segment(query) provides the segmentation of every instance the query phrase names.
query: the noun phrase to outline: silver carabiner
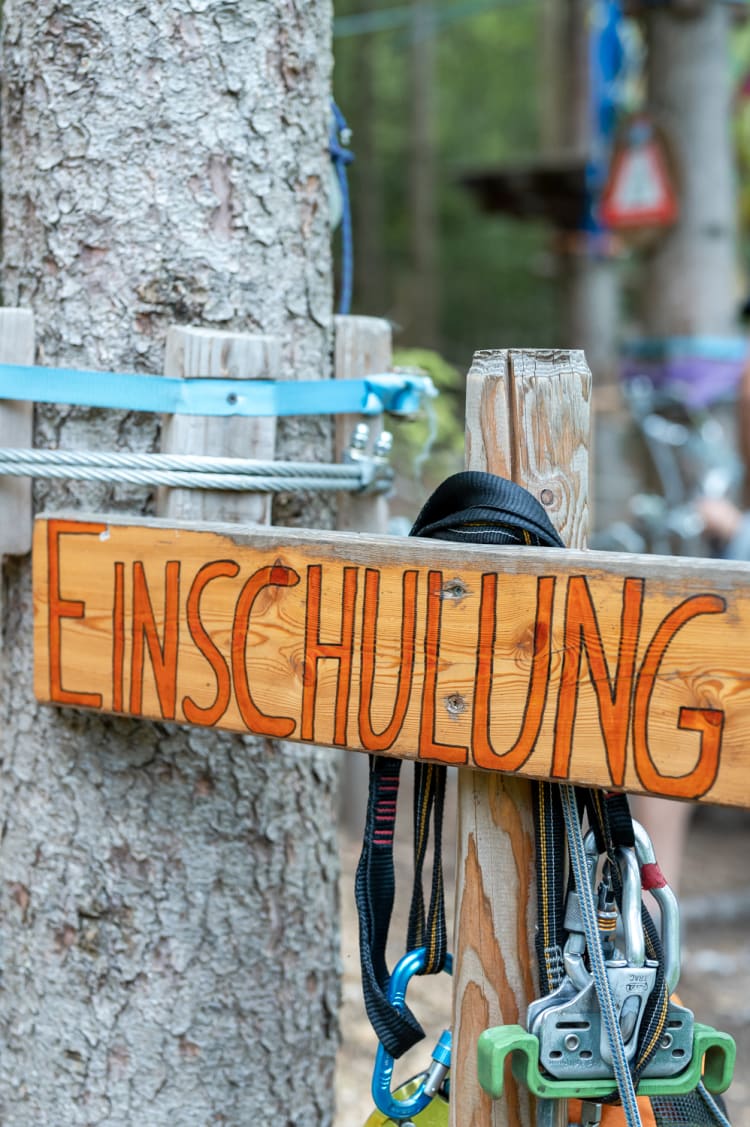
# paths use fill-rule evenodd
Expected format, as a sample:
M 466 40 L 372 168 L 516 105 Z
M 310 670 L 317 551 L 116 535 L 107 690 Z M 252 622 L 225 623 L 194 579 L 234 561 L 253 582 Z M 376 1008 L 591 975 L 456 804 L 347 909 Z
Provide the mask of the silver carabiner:
M 659 905 L 662 918 L 662 944 L 664 956 L 664 971 L 668 993 L 673 994 L 679 980 L 681 965 L 681 934 L 679 904 L 673 891 L 666 882 L 661 886 L 648 889 Z M 647 864 L 656 864 L 656 859 L 651 839 L 642 825 L 634 820 L 635 846 L 640 868 Z
M 642 904 L 641 873 L 635 848 L 630 846 L 621 846 L 616 849 L 615 854 L 622 881 L 622 906 L 621 911 L 625 948 L 625 957 L 629 966 L 641 967 L 645 964 L 646 956 L 641 910 Z
M 632 847 L 619 847 L 616 851 L 616 858 L 620 872 L 623 891 L 621 914 L 625 947 L 625 957 L 629 966 L 636 967 L 644 966 L 646 958 L 641 912 L 641 876 L 636 850 Z M 584 964 L 585 940 L 576 893 L 571 893 L 566 911 L 565 927 L 569 932 L 564 951 L 564 962 L 566 973 L 580 990 L 590 982 L 590 975 Z M 589 831 L 583 841 L 587 862 L 588 877 L 593 891 L 595 887 L 599 856 L 593 831 Z

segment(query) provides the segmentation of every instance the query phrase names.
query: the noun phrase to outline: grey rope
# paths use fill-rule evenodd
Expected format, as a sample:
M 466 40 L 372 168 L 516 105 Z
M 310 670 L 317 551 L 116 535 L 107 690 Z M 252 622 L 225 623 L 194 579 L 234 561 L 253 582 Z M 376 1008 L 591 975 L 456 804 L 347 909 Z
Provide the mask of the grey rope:
M 642 1127 L 633 1080 L 627 1060 L 622 1034 L 614 1004 L 604 961 L 599 934 L 596 907 L 588 874 L 586 853 L 577 808 L 574 787 L 567 784 L 561 784 L 560 789 L 572 870 L 574 875 L 584 927 L 592 974 L 604 1026 L 612 1054 L 613 1070 L 622 1105 L 627 1127 Z
M 390 485 L 390 472 L 385 463 L 367 459 L 343 464 L 291 463 L 197 456 L 20 449 L 0 449 L 0 475 L 55 479 L 83 480 L 233 491 L 272 492 L 324 491 L 329 490 L 356 492 L 365 489 L 384 490 Z

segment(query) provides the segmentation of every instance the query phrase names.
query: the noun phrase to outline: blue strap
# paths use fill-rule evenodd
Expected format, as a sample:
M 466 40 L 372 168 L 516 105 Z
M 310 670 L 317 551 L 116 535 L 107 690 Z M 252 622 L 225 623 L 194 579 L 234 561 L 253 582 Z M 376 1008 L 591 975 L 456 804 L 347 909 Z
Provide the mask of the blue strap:
M 746 358 L 749 350 L 746 337 L 699 335 L 693 336 L 636 339 L 625 343 L 623 349 L 626 356 L 641 360 L 665 361 L 680 358 L 693 358 L 721 362 L 743 362 Z
M 434 396 L 436 391 L 429 377 L 399 373 L 385 373 L 352 380 L 237 380 L 205 378 L 188 379 L 121 373 L 0 364 L 0 398 L 26 401 L 173 414 L 215 416 L 269 417 L 338 414 L 343 413 L 377 415 L 384 411 L 393 414 L 412 414 L 419 410 L 423 396 Z

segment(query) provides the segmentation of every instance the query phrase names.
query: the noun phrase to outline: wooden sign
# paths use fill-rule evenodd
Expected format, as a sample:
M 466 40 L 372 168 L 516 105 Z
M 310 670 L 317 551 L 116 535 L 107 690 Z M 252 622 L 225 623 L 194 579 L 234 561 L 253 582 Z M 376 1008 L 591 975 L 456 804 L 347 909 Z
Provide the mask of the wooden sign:
M 438 541 L 274 529 L 239 532 L 229 526 L 180 527 L 161 520 L 135 526 L 125 518 L 53 518 L 36 521 L 34 550 L 35 688 L 40 701 L 444 763 L 740 806 L 750 806 L 750 567 L 736 564 L 592 552 L 457 545 Z

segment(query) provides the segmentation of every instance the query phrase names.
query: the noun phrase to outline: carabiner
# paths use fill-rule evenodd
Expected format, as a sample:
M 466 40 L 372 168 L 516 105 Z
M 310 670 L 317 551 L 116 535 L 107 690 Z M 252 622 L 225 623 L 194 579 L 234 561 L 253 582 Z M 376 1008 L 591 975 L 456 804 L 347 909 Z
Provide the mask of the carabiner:
M 437 1093 L 450 1065 L 451 1035 L 449 1030 L 444 1030 L 432 1054 L 432 1064 L 420 1078 L 417 1088 L 409 1097 L 401 1099 L 396 1098 L 391 1089 L 394 1059 L 386 1050 L 382 1044 L 378 1044 L 371 1088 L 372 1096 L 378 1110 L 397 1123 L 411 1118 L 425 1109 Z M 408 984 L 412 977 L 423 970 L 427 961 L 427 950 L 423 947 L 407 953 L 399 960 L 392 972 L 388 989 L 388 1000 L 398 1008 L 404 1008 Z M 452 956 L 447 953 L 444 968 L 446 972 L 452 975 Z
M 664 955 L 664 970 L 667 989 L 669 994 L 673 993 L 678 983 L 681 969 L 681 954 L 680 915 L 679 904 L 673 891 L 666 883 L 649 886 L 649 890 L 659 905 L 662 921 L 662 933 L 661 938 Z M 656 859 L 651 839 L 642 825 L 633 819 L 636 853 L 641 870 L 645 865 L 655 865 Z

